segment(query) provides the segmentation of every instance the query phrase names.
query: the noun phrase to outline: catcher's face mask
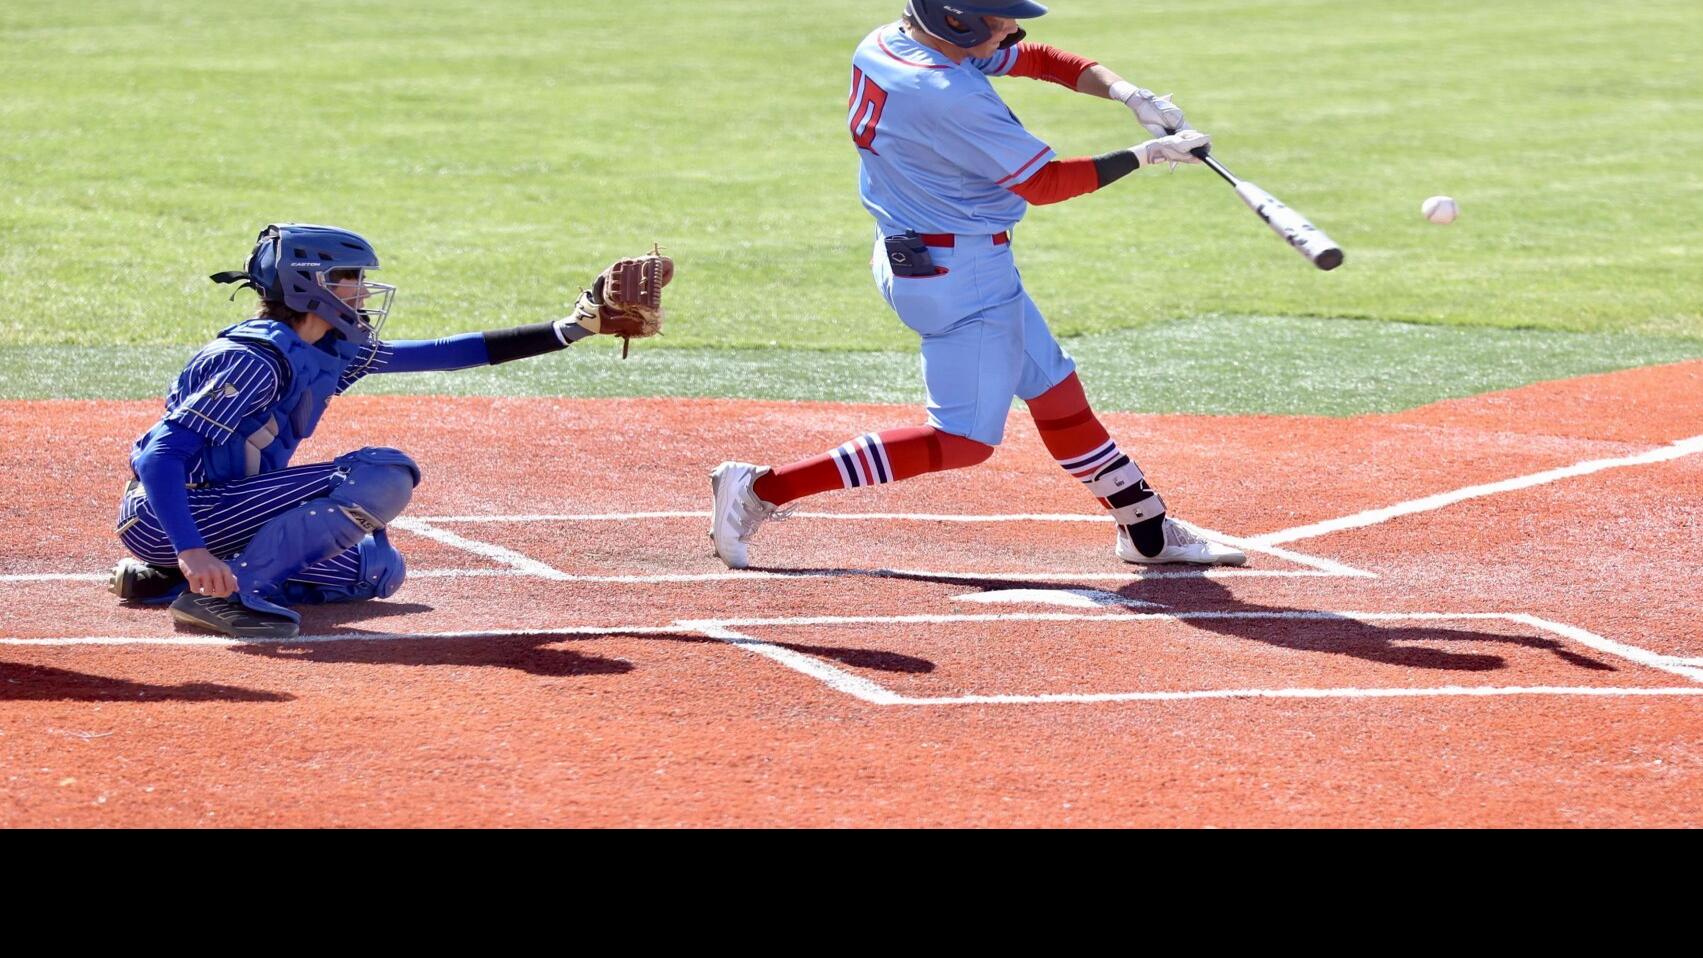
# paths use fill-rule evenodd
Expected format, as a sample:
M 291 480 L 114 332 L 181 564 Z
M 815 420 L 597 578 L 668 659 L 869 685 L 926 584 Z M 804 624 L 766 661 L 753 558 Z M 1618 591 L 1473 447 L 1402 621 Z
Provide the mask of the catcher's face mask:
M 370 335 L 376 336 L 388 315 L 396 290 L 394 286 L 367 280 L 365 268 L 343 267 L 313 273 L 314 279 L 360 316 L 361 322 Z

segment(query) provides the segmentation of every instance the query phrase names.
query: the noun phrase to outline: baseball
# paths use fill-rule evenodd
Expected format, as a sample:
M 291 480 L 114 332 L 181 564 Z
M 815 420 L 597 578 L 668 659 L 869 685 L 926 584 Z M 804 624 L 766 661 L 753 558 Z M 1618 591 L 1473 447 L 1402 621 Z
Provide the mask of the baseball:
M 1436 224 L 1445 225 L 1453 222 L 1459 214 L 1459 206 L 1453 198 L 1446 196 L 1433 196 L 1424 201 L 1422 205 L 1422 212 L 1426 219 Z

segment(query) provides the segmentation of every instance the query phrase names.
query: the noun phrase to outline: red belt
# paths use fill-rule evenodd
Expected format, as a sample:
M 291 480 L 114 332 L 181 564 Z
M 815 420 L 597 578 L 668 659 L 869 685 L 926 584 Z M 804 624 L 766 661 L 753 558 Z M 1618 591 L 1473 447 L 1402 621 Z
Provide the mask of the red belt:
M 927 247 L 952 248 L 956 246 L 956 234 L 920 234 L 920 238 Z M 1010 240 L 1008 232 L 1003 231 L 992 236 L 992 240 L 995 245 L 1003 245 L 1008 244 Z

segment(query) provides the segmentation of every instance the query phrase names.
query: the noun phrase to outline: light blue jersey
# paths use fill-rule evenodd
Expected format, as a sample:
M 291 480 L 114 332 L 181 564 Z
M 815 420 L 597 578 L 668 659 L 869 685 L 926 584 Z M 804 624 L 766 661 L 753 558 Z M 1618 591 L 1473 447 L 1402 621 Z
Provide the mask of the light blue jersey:
M 1056 156 L 1050 147 L 1028 132 L 991 86 L 988 77 L 1005 74 L 1017 60 L 1016 48 L 996 52 L 992 57 L 955 64 L 938 52 L 914 41 L 895 23 L 880 27 L 863 40 L 854 56 L 848 123 L 861 160 L 860 198 L 886 235 L 915 230 L 920 233 L 995 234 L 1012 228 L 1027 210 L 1027 202 L 1011 191 Z

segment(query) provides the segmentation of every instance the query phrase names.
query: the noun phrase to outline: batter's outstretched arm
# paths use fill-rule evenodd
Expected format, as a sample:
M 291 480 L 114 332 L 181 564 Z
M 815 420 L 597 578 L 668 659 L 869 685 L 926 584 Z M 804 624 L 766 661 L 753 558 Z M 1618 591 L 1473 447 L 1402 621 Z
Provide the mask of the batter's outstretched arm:
M 1018 44 L 1009 66 L 993 61 L 987 69 L 996 70 L 1003 68 L 1004 75 L 1025 77 L 1054 83 L 1083 94 L 1122 102 L 1154 137 L 1162 137 L 1174 131 L 1191 129 L 1182 111 L 1171 102 L 1169 94 L 1161 96 L 1127 81 L 1114 71 L 1090 59 L 1046 44 L 1024 42 Z

